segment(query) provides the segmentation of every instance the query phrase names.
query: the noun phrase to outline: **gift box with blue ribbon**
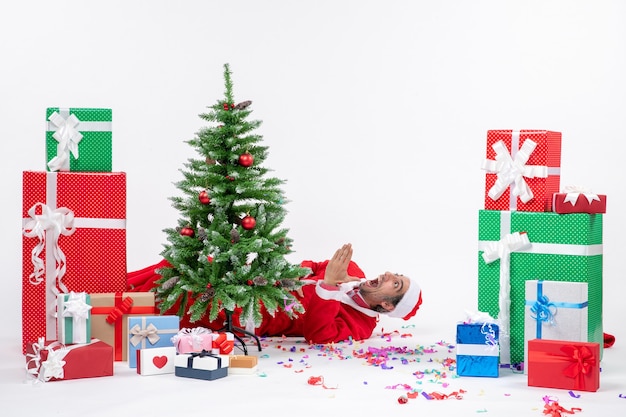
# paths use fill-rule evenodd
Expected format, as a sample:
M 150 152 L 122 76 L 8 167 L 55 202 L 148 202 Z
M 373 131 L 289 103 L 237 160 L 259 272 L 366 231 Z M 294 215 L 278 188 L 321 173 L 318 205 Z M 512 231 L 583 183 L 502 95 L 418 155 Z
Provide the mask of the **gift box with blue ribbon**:
M 229 361 L 227 355 L 217 355 L 204 350 L 201 352 L 186 354 L 178 354 L 175 358 L 175 376 L 208 380 L 214 380 L 228 376 Z
M 524 330 L 525 344 L 534 339 L 543 339 L 582 342 L 588 342 L 588 284 L 579 282 L 554 281 L 544 280 L 530 280 L 525 282 L 525 309 Z M 525 363 L 528 363 L 528 352 L 525 348 Z
M 456 344 L 457 375 L 462 376 L 487 377 L 499 377 L 499 328 L 497 324 L 493 323 L 464 323 L 457 325 Z

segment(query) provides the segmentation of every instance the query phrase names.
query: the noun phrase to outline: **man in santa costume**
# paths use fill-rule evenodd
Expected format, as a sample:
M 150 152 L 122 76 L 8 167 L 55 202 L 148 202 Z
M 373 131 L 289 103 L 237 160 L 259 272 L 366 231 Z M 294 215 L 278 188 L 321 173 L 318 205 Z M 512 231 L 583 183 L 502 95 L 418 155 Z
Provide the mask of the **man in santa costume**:
M 301 336 L 311 343 L 319 344 L 344 341 L 349 339 L 364 340 L 371 336 L 381 314 L 406 320 L 414 316 L 422 302 L 421 289 L 415 279 L 399 274 L 386 272 L 372 279 L 366 279 L 364 272 L 352 260 L 353 250 L 351 244 L 344 244 L 341 248 L 337 249 L 331 259 L 322 262 L 302 261 L 301 266 L 311 268 L 311 274 L 301 279 L 304 283 L 300 289 L 294 293 L 304 308 L 305 312 L 295 317 L 290 317 L 285 311 L 278 311 L 272 316 L 262 307 L 263 320 L 257 328 L 250 328 L 249 323 L 241 322 L 239 315 L 240 311 L 236 310 L 231 318 L 233 326 L 246 329 L 258 336 Z M 221 312 L 215 321 L 209 322 L 206 316 L 201 320 L 191 323 L 188 316 L 181 318 L 181 327 L 204 327 L 218 332 L 223 328 L 226 318 Z M 146 284 L 153 286 L 159 275 L 146 278 L 146 269 L 129 274 L 128 281 L 135 291 L 147 291 Z M 171 311 L 162 314 L 175 314 L 178 308 L 176 305 Z

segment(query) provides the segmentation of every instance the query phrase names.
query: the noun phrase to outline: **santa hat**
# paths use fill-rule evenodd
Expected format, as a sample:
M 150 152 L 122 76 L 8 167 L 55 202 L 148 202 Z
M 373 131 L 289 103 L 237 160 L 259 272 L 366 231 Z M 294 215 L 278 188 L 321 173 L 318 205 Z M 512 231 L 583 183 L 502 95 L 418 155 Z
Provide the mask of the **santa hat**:
M 421 290 L 416 280 L 408 277 L 410 283 L 409 287 L 400 301 L 393 310 L 385 314 L 391 317 L 401 318 L 407 320 L 414 316 L 422 303 Z

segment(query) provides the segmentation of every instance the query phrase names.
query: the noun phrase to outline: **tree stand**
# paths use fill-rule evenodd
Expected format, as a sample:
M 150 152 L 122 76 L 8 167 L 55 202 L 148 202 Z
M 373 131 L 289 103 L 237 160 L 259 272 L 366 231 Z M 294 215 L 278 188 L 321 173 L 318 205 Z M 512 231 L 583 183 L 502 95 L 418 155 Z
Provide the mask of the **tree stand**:
M 241 345 L 241 349 L 244 353 L 244 355 L 248 355 L 247 347 L 243 339 L 239 334 L 244 334 L 254 339 L 258 347 L 259 352 L 262 350 L 260 340 L 255 334 L 249 332 L 244 329 L 234 326 L 232 320 L 232 316 L 233 312 L 229 311 L 226 311 L 226 321 L 225 326 L 221 331 L 227 331 L 233 333 L 234 337 Z

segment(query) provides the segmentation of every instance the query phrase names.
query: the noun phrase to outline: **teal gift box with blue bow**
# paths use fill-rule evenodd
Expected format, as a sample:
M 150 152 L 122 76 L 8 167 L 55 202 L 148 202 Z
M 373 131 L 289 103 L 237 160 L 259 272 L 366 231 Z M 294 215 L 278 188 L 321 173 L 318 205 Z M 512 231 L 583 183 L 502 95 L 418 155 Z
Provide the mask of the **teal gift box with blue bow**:
M 588 342 L 588 284 L 579 282 L 540 280 L 530 280 L 525 282 L 525 306 L 524 337 L 526 347 L 529 340 L 537 339 L 558 340 L 577 342 Z M 528 363 L 528 349 L 525 349 L 525 363 Z

